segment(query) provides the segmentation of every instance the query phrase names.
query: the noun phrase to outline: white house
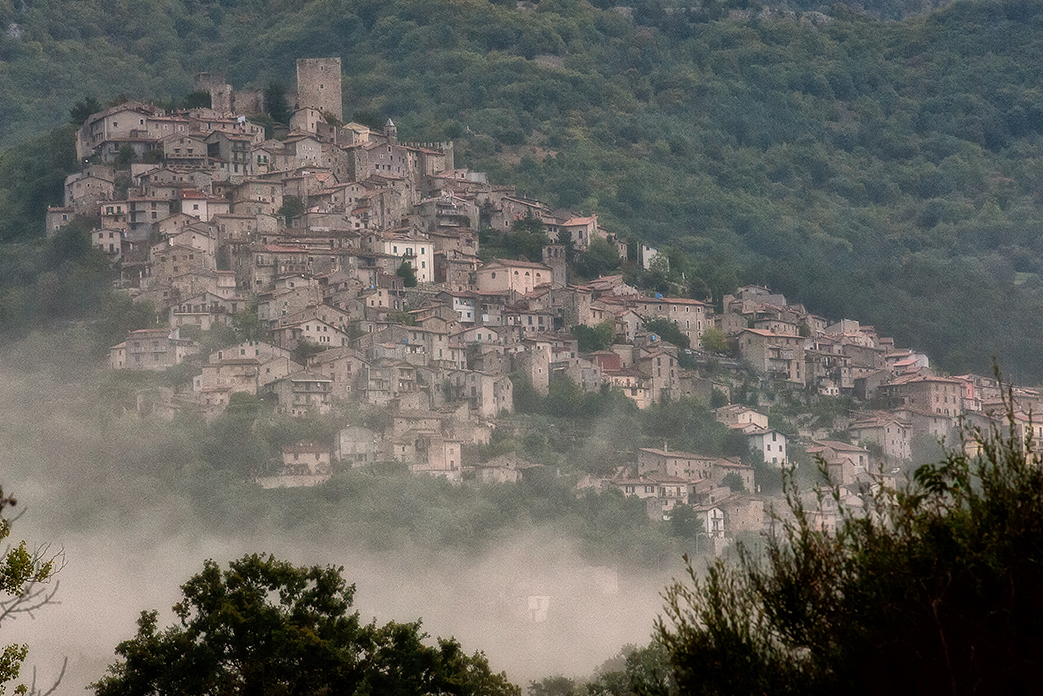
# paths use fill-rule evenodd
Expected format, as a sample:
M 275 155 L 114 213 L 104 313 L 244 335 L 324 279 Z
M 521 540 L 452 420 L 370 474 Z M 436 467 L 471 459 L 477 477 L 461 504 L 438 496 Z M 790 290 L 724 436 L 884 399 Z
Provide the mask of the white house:
M 764 462 L 779 466 L 787 463 L 788 459 L 786 436 L 779 431 L 772 429 L 765 429 L 752 432 L 748 434 L 749 446 L 755 451 L 763 454 Z

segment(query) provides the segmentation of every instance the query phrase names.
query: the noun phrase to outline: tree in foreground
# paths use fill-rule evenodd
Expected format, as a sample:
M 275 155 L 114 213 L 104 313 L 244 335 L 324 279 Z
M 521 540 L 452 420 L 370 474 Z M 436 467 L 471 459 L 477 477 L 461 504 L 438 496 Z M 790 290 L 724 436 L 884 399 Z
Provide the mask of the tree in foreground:
M 34 611 L 53 601 L 58 588 L 58 582 L 52 582 L 55 574 L 65 565 L 62 551 L 52 555 L 45 546 L 32 552 L 23 541 L 6 547 L 0 557 L 0 625 L 22 614 L 31 616 Z M 28 646 L 24 644 L 12 644 L 0 648 L 0 695 L 5 693 L 5 685 L 19 678 L 21 667 L 28 653 Z M 0 490 L 0 540 L 7 540 L 11 533 L 11 519 L 3 515 L 5 510 L 17 504 L 16 499 Z M 36 687 L 34 675 L 32 686 L 19 685 L 14 689 L 17 694 L 40 694 Z M 64 664 L 61 673 L 52 687 L 44 693 L 50 694 L 57 688 L 65 672 Z
M 679 696 L 664 646 L 657 641 L 652 641 L 647 647 L 639 648 L 633 645 L 625 645 L 619 653 L 602 664 L 591 679 L 578 683 L 573 679 L 562 676 L 553 676 L 530 682 L 527 696 Z
M 866 496 L 864 509 L 844 511 L 835 532 L 820 531 L 814 514 L 799 503 L 791 482 L 786 491 L 793 517 L 763 563 L 743 552 L 738 566 L 714 563 L 701 578 L 689 565 L 690 581 L 674 583 L 667 591 L 666 619 L 657 623 L 658 638 L 667 646 L 681 694 L 914 694 L 1035 693 L 1043 682 L 1043 462 L 1030 435 L 1024 436 L 1008 403 L 1007 430 L 968 431 L 966 439 L 979 454 L 950 451 L 943 461 L 918 468 L 912 480 L 896 491 L 881 487 Z
M 120 658 L 92 688 L 98 696 L 162 694 L 321 694 L 398 695 L 451 694 L 461 696 L 520 696 L 520 690 L 502 674 L 492 673 L 483 654 L 466 655 L 455 640 L 439 640 L 436 647 L 425 645 L 419 623 L 360 624 L 358 612 L 349 613 L 356 588 L 343 580 L 340 567 L 297 567 L 272 557 L 253 554 L 231 562 L 225 571 L 215 561 L 206 561 L 203 570 L 182 586 L 183 599 L 173 607 L 179 623 L 160 631 L 155 611 L 142 611 L 136 637 L 118 644 L 116 651 Z

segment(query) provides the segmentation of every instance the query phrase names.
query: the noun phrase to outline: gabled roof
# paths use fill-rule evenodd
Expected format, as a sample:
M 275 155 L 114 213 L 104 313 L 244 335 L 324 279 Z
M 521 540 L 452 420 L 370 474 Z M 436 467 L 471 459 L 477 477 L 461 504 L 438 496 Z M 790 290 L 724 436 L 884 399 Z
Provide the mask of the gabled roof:
M 699 459 L 704 460 L 717 458 L 709 455 L 702 455 L 681 451 L 671 451 L 652 448 L 639 448 L 639 451 L 646 452 L 661 457 L 687 459 Z
M 536 263 L 527 261 L 502 259 L 497 258 L 492 261 L 485 264 L 482 268 L 487 268 L 496 265 L 507 267 L 530 268 L 544 270 L 551 270 L 549 267 L 541 263 Z

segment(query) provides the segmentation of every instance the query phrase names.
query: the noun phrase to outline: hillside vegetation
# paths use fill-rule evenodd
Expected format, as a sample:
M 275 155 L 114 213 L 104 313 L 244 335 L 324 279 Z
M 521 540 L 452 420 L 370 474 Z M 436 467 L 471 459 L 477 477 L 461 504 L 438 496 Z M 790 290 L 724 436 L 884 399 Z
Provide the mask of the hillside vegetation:
M 698 276 L 715 295 L 745 281 L 767 284 L 822 315 L 856 318 L 929 353 L 943 370 L 984 370 L 994 354 L 1017 381 L 1043 381 L 1043 368 L 1035 358 L 1043 346 L 1043 286 L 1040 262 L 1043 97 L 1037 84 L 1042 48 L 1043 2 L 964 2 L 903 22 L 880 21 L 841 5 L 813 8 L 826 14 L 751 13 L 742 2 L 704 3 L 680 9 L 645 0 L 626 12 L 573 0 L 546 0 L 525 10 L 513 2 L 404 0 L 174 1 L 107 4 L 54 0 L 17 5 L 0 1 L 0 83 L 7 98 L 0 104 L 0 143 L 12 145 L 66 121 L 70 107 L 85 96 L 176 99 L 191 91 L 194 71 L 221 71 L 238 87 L 293 83 L 294 57 L 340 54 L 345 68 L 345 112 L 365 121 L 392 116 L 404 140 L 456 140 L 458 161 L 555 204 L 598 214 L 604 226 L 670 249 L 674 278 Z M 45 190 L 58 198 L 60 177 L 47 172 L 75 165 L 63 154 L 50 170 L 23 177 L 26 147 L 53 151 L 37 141 L 0 158 L 0 214 L 4 239 L 38 236 Z M 878 16 L 893 17 L 930 8 L 912 3 L 869 7 Z M 67 143 L 67 129 L 48 138 Z

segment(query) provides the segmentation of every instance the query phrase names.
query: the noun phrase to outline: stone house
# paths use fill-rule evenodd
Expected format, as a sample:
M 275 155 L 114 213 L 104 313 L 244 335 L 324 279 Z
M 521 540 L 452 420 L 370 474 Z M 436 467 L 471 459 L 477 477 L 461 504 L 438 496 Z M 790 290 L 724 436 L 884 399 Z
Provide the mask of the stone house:
M 348 346 L 351 342 L 350 337 L 329 323 L 314 319 L 283 323 L 273 329 L 272 334 L 277 344 L 292 351 L 303 342 L 326 348 Z
M 714 412 L 716 420 L 732 428 L 736 428 L 745 430 L 750 427 L 757 429 L 768 429 L 768 416 L 741 404 L 732 404 L 718 408 Z
M 207 145 L 205 139 L 188 134 L 182 134 L 174 133 L 159 140 L 159 145 L 162 149 L 164 162 L 169 166 L 176 167 L 202 168 L 207 166 L 208 162 Z
M 358 425 L 350 425 L 338 431 L 334 455 L 336 459 L 352 467 L 358 467 L 378 461 L 378 433 L 368 428 Z
M 637 453 L 637 470 L 640 475 L 655 473 L 687 480 L 702 479 L 711 479 L 713 475 L 716 457 L 685 452 L 651 448 L 640 448 Z
M 569 237 L 577 251 L 584 251 L 589 247 L 591 242 L 599 233 L 597 219 L 596 215 L 584 217 L 572 217 L 559 223 L 558 227 L 560 231 L 568 233 Z M 556 238 L 556 235 L 551 237 Z
M 265 386 L 265 394 L 276 399 L 278 412 L 288 414 L 294 417 L 302 417 L 310 414 L 325 415 L 330 411 L 331 405 L 332 381 L 315 373 L 301 370 Z
M 242 298 L 233 298 L 229 299 L 208 291 L 185 297 L 179 297 L 176 303 L 169 308 L 169 322 L 172 330 L 183 326 L 198 326 L 201 330 L 206 331 L 216 324 L 230 325 L 235 314 L 249 306 L 248 302 Z
M 91 115 L 83 124 L 77 132 L 76 148 L 79 161 L 87 160 L 107 142 L 134 138 L 157 139 L 155 135 L 149 133 L 148 120 L 157 116 L 156 108 L 134 101 L 128 101 Z
M 66 206 L 52 207 L 48 206 L 45 221 L 46 237 L 49 239 L 55 235 L 61 228 L 71 222 L 76 213 L 75 208 Z
M 257 308 L 258 318 L 262 325 L 269 328 L 277 326 L 283 320 L 291 321 L 308 308 L 319 304 L 322 300 L 321 288 L 317 284 L 302 282 L 281 290 L 276 290 L 258 295 Z
M 87 216 L 94 216 L 100 214 L 100 206 L 102 201 L 114 200 L 115 194 L 115 184 L 110 180 L 98 176 L 80 173 L 70 175 L 66 178 L 65 189 L 64 207 L 72 208 L 75 212 Z
M 476 482 L 480 484 L 493 483 L 516 483 L 521 481 L 525 471 L 538 466 L 520 457 L 515 453 L 505 453 L 480 464 L 476 464 L 474 468 Z
M 623 368 L 615 371 L 603 370 L 603 377 L 615 388 L 619 388 L 625 395 L 636 403 L 639 409 L 643 409 L 655 403 L 652 385 L 652 378 L 644 372 L 631 368 Z
M 164 370 L 179 364 L 188 356 L 198 353 L 198 345 L 192 341 L 181 339 L 177 331 L 166 328 L 131 331 L 128 335 L 126 341 L 110 349 L 109 362 L 110 369 L 147 370 Z
M 680 330 L 689 340 L 692 347 L 699 347 L 700 337 L 705 329 L 714 326 L 712 305 L 693 299 L 639 297 L 630 301 L 635 312 L 646 320 L 652 318 L 663 318 L 675 322 Z
M 407 231 L 393 231 L 380 235 L 373 235 L 374 242 L 369 244 L 371 250 L 376 251 L 390 257 L 394 257 L 400 263 L 405 262 L 412 267 L 418 283 L 430 283 L 434 281 L 434 245 L 429 239 L 414 230 Z
M 869 451 L 864 448 L 844 442 L 825 440 L 813 440 L 805 449 L 808 454 L 816 458 L 820 457 L 826 463 L 832 480 L 842 487 L 858 482 L 869 482 L 868 475 L 872 473 Z
M 737 532 L 758 532 L 763 530 L 765 514 L 764 503 L 762 499 L 745 495 L 731 497 L 719 504 L 719 508 L 723 511 L 725 519 L 725 529 L 728 534 L 733 535 Z
M 308 363 L 308 369 L 312 371 L 323 375 L 332 381 L 332 390 L 331 395 L 334 400 L 347 401 L 353 399 L 358 387 L 358 381 L 364 377 L 368 363 L 352 348 L 346 346 L 333 348 L 321 352 L 311 357 Z
M 788 381 L 801 386 L 805 386 L 805 339 L 798 336 L 779 335 L 771 332 L 754 329 L 745 329 L 738 337 L 741 356 L 759 374 L 768 378 Z
M 417 438 L 415 447 L 416 455 L 416 462 L 410 466 L 411 472 L 443 477 L 450 480 L 459 481 L 462 477 L 461 441 L 439 435 L 425 435 Z
M 90 236 L 92 246 L 99 248 L 102 252 L 109 256 L 112 262 L 116 262 L 122 258 L 123 243 L 125 239 L 125 232 L 122 230 L 103 227 L 104 228 L 91 231 Z
M 748 439 L 750 448 L 762 454 L 764 463 L 779 466 L 788 464 L 787 438 L 782 432 L 772 429 L 766 429 L 748 433 Z
M 879 446 L 887 459 L 897 462 L 906 461 L 911 457 L 911 441 L 913 432 L 911 423 L 904 422 L 890 414 L 876 414 L 868 417 L 858 419 L 849 426 L 848 433 L 852 440 L 856 442 L 871 442 Z
M 231 213 L 238 215 L 268 215 L 275 216 L 283 204 L 283 190 L 281 184 L 276 182 L 271 182 L 256 178 L 245 179 L 238 185 L 233 188 L 231 197 L 232 207 Z
M 915 409 L 931 411 L 939 415 L 958 417 L 964 414 L 963 402 L 964 386 L 963 381 L 953 378 L 919 375 L 911 375 L 896 378 L 889 383 L 881 386 L 879 391 L 887 398 L 890 408 L 905 406 Z
M 223 130 L 214 130 L 205 138 L 206 150 L 209 159 L 213 161 L 216 168 L 216 176 L 225 180 L 241 180 L 251 175 L 251 149 L 253 145 L 253 140 L 250 136 L 240 133 Z
M 742 481 L 743 489 L 749 493 L 756 493 L 756 485 L 753 467 L 746 465 L 735 459 L 723 458 L 716 458 L 713 463 L 712 475 L 712 479 L 717 485 L 722 485 L 725 478 L 730 474 L 736 474 Z
M 661 344 L 648 349 L 643 349 L 638 353 L 636 361 L 637 369 L 651 377 L 651 386 L 653 399 L 657 404 L 679 399 L 681 395 L 681 382 L 676 347 L 668 344 Z
M 537 287 L 552 282 L 552 271 L 549 267 L 542 264 L 523 261 L 496 259 L 480 267 L 477 272 L 477 285 L 479 292 L 509 292 L 523 295 L 531 292 Z
M 702 528 L 706 535 L 712 539 L 722 539 L 725 537 L 727 528 L 726 516 L 721 506 L 717 504 L 710 504 L 706 505 L 696 505 L 692 506 Z

